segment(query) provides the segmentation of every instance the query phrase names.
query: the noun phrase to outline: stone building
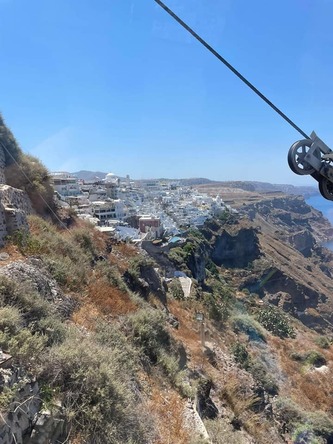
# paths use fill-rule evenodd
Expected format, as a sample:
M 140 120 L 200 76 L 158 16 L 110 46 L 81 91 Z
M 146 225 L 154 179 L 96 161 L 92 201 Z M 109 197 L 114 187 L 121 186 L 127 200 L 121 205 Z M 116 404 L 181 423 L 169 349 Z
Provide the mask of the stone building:
M 27 194 L 23 191 L 6 185 L 5 170 L 5 155 L 4 150 L 0 144 L 0 246 L 3 246 L 5 241 L 6 236 L 13 234 L 16 230 L 28 230 L 27 215 L 32 213 L 31 203 Z

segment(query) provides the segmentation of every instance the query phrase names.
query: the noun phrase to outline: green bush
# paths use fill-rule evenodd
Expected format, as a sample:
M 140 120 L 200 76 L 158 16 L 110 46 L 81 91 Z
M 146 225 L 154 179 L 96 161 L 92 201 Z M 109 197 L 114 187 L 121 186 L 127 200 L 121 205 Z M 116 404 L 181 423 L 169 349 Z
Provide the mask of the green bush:
M 67 329 L 62 320 L 55 316 L 47 316 L 39 321 L 35 328 L 36 331 L 44 336 L 47 340 L 47 345 L 50 346 L 57 344 L 59 344 L 64 341 L 67 335 Z
M 231 351 L 233 354 L 236 362 L 246 369 L 249 367 L 250 359 L 249 353 L 248 352 L 246 348 L 242 343 L 238 342 L 237 342 L 231 347 Z
M 124 362 L 132 362 L 132 357 L 125 358 L 126 350 L 120 349 L 116 346 L 103 343 L 108 336 L 114 338 L 114 334 L 103 330 L 100 334 L 100 338 L 97 342 L 93 334 L 88 338 L 73 330 L 64 343 L 57 347 L 52 347 L 44 373 L 44 384 L 56 389 L 61 399 L 65 415 L 70 425 L 73 436 L 78 432 L 84 442 L 94 442 L 94 444 L 148 442 L 147 434 L 149 434 L 149 419 L 145 422 L 144 408 L 135 394 L 138 390 L 135 373 L 135 368 L 130 368 L 129 363 L 124 369 Z
M 99 253 L 93 238 L 93 226 L 86 226 L 88 227 L 74 228 L 71 232 L 71 237 L 76 244 L 92 259 L 96 257 Z
M 41 253 L 42 248 L 41 244 L 38 239 L 31 235 L 28 231 L 24 230 L 17 230 L 10 236 L 7 239 L 16 245 L 22 253 L 32 255 L 37 255 Z
M 320 353 L 316 351 L 313 350 L 308 352 L 305 355 L 305 363 L 312 366 L 319 367 L 323 365 L 326 365 L 327 362 L 324 356 Z
M 215 296 L 215 298 L 213 294 L 205 292 L 204 295 L 204 303 L 207 308 L 210 320 L 211 319 L 212 319 L 217 322 L 222 322 L 227 320 L 230 314 L 227 302 L 221 301 Z
M 326 442 L 332 442 L 333 438 L 333 422 L 331 418 L 325 413 L 321 411 L 315 411 L 317 412 L 312 412 L 308 415 L 308 419 L 313 429 L 314 433 L 318 436 L 322 437 L 328 441 Z
M 105 276 L 109 284 L 120 289 L 120 290 L 128 293 L 129 291 L 117 267 L 118 266 L 110 266 L 108 262 L 104 261 L 101 261 L 97 263 L 96 268 L 96 272 L 102 274 L 100 275 Z
M 52 276 L 57 282 L 61 286 L 65 286 L 70 290 L 75 291 L 80 290 L 87 281 L 88 275 L 87 270 L 84 263 L 74 262 L 68 257 L 62 257 L 55 255 L 49 255 L 44 258 L 44 261 L 47 266 L 48 270 Z
M 310 438 L 313 437 L 314 441 L 306 441 L 304 442 L 322 443 L 323 441 L 317 438 L 323 438 L 329 442 L 333 439 L 333 421 L 327 414 L 321 411 L 313 412 L 308 412 L 302 409 L 301 407 L 291 400 L 287 398 L 278 398 L 276 404 L 276 411 L 281 421 L 286 423 L 289 432 L 293 433 L 294 443 L 303 441 L 296 441 L 301 438 L 305 439 L 306 437 Z
M 32 368 L 36 368 L 37 364 L 42 358 L 42 353 L 46 346 L 47 338 L 38 334 L 32 334 L 30 330 L 24 328 L 15 335 L 0 332 L 0 347 L 11 355 L 16 363 L 28 369 Z
M 151 363 L 156 363 L 158 360 L 162 351 L 170 347 L 171 341 L 170 336 L 165 327 L 165 315 L 159 311 L 149 308 L 145 309 L 141 309 L 129 317 L 129 323 L 134 342 L 149 359 Z
M 162 349 L 159 355 L 157 363 L 161 368 L 171 383 L 173 387 L 175 387 L 183 397 L 190 398 L 194 399 L 195 395 L 195 390 L 190 384 L 187 376 L 187 372 L 184 368 L 182 371 L 179 367 L 179 360 L 173 350 L 166 350 Z
M 168 285 L 168 289 L 174 299 L 180 300 L 184 300 L 184 293 L 182 287 L 178 278 L 174 278 L 170 284 Z
M 310 444 L 323 444 L 323 440 L 320 438 L 316 437 L 316 436 L 311 426 L 312 425 L 305 424 L 301 424 L 295 428 L 292 434 L 292 443 L 298 443 L 303 444 L 301 443 Z
M 248 352 L 245 346 L 241 342 L 237 342 L 232 346 L 231 350 L 237 363 L 243 368 L 252 374 L 254 380 L 270 394 L 275 396 L 278 392 L 278 386 L 276 381 L 269 371 L 266 368 L 262 362 L 253 359 Z
M 324 349 L 328 349 L 330 346 L 332 342 L 330 339 L 325 336 L 318 336 L 315 340 L 316 345 Z
M 207 286 L 209 286 L 214 296 L 217 300 L 221 300 L 225 302 L 230 302 L 232 299 L 233 295 L 232 291 L 229 286 L 218 277 L 214 276 L 207 280 Z
M 290 324 L 288 317 L 278 309 L 272 306 L 268 306 L 261 309 L 258 314 L 258 319 L 261 325 L 262 325 L 269 331 L 275 335 L 281 338 L 287 338 L 285 337 L 295 338 L 296 334 L 294 328 Z
M 213 276 L 218 277 L 219 273 L 218 269 L 214 262 L 210 259 L 208 257 L 206 264 L 206 268 Z
M 168 253 L 168 257 L 170 261 L 172 261 L 175 265 L 177 267 L 181 269 L 186 265 L 188 257 L 188 254 L 180 247 L 176 247 L 171 249 Z
M 271 395 L 276 395 L 278 392 L 278 385 L 273 375 L 268 371 L 263 363 L 257 360 L 252 359 L 248 368 L 248 370 L 252 375 L 255 380 L 258 384 L 265 389 L 265 391 Z
M 265 338 L 264 333 L 260 325 L 256 320 L 249 315 L 245 314 L 240 314 L 233 317 L 232 322 L 233 328 L 235 332 L 241 332 L 247 334 L 250 340 L 255 341 L 264 341 L 265 343 Z
M 5 152 L 5 158 L 6 166 L 11 165 L 14 161 L 19 161 L 21 154 L 22 156 L 22 151 L 19 145 L 14 136 L 5 123 L 3 116 L 0 113 L 0 140 L 4 145 L 6 149 Z
M 66 286 L 72 291 L 80 289 L 87 279 L 91 266 L 92 256 L 96 251 L 93 242 L 92 235 L 88 233 L 88 229 L 75 229 L 65 233 L 58 230 L 53 224 L 46 221 L 37 216 L 29 216 L 29 221 L 32 228 L 32 234 L 17 236 L 13 238 L 13 242 L 16 243 L 24 254 L 39 254 L 47 264 L 51 273 L 60 285 Z
M 113 350 L 117 350 L 117 360 L 118 364 L 122 367 L 124 371 L 131 374 L 139 368 L 139 354 L 137 350 L 131 343 L 122 331 L 113 324 L 102 321 L 97 324 L 95 333 L 94 335 L 94 339 L 99 346 L 106 347 Z
M 301 407 L 289 398 L 279 397 L 276 402 L 276 412 L 280 420 L 281 421 L 289 425 L 289 432 L 294 427 L 295 429 L 295 424 L 300 424 L 304 417 L 304 412 Z
M 0 306 L 6 306 L 4 305 L 15 306 L 20 311 L 22 317 L 26 323 L 39 319 L 51 313 L 52 309 L 51 305 L 40 296 L 31 285 L 29 282 L 23 282 L 17 283 L 13 280 L 5 276 L 1 275 L 0 278 Z
M 47 169 L 44 166 L 37 158 L 27 154 L 22 153 L 18 159 L 18 163 L 13 163 L 5 168 L 6 182 L 10 186 L 24 190 L 28 195 L 35 211 L 41 215 L 53 215 L 50 208 L 55 212 L 55 207 L 53 198 L 54 192 Z
M 22 317 L 18 308 L 9 306 L 4 307 L 0 308 L 0 330 L 1 330 L 12 335 L 16 333 L 20 330 L 23 325 L 23 321 Z

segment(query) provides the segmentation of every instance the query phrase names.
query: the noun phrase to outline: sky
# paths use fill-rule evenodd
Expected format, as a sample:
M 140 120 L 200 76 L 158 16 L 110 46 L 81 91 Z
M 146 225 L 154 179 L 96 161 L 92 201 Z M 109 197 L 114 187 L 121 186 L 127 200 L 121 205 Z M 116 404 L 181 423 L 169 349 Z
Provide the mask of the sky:
M 0 0 L 0 111 L 24 151 L 38 157 L 50 171 L 71 171 L 86 170 L 112 172 L 120 176 L 128 174 L 135 179 L 164 177 L 173 178 L 205 177 L 215 180 L 252 180 L 299 185 L 314 184 L 311 177 L 297 176 L 290 171 L 286 160 L 289 147 L 302 137 L 183 29 L 153 0 Z M 333 146 L 333 25 L 333 0 L 252 0 L 164 0 L 167 5 L 205 39 L 301 128 L 308 134 L 313 130 L 329 145 Z

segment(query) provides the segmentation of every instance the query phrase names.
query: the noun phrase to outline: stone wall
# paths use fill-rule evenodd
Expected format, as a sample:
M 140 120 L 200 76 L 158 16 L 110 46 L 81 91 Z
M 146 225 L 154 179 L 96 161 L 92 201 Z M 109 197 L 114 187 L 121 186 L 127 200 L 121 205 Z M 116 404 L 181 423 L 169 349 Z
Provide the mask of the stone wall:
M 43 444 L 47 443 L 54 444 L 64 441 L 66 434 L 66 424 L 60 412 L 61 406 L 54 408 L 54 412 L 40 410 L 42 404 L 39 385 L 36 381 L 21 375 L 19 369 L 10 368 L 12 369 L 0 369 L 0 391 L 6 387 L 13 390 L 13 399 L 7 409 L 7 413 L 0 414 L 0 444 Z
M 32 209 L 30 201 L 27 195 L 24 191 L 14 188 L 4 184 L 0 185 L 0 246 L 4 246 L 5 237 L 11 234 L 17 230 L 28 230 L 27 215 L 32 213 Z M 0 151 L 0 181 L 1 179 L 1 149 Z
M 39 390 L 38 383 L 33 381 L 28 381 L 22 386 L 22 379 L 20 382 L 21 388 L 16 392 L 15 399 L 11 404 L 9 413 L 5 414 L 1 419 L 2 424 L 0 424 L 0 440 L 1 444 L 22 444 L 25 442 L 24 437 L 27 432 L 32 429 L 33 423 L 41 405 L 41 401 L 39 395 Z

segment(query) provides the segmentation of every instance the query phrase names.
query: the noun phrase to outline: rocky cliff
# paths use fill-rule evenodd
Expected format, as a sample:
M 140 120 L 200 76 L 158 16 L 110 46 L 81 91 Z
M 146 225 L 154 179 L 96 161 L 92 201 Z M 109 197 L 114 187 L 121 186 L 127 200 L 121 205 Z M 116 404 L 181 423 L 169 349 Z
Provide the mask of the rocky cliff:
M 217 266 L 227 271 L 241 289 L 247 288 L 250 292 L 259 294 L 261 298 L 282 308 L 308 325 L 321 331 L 332 331 L 333 314 L 333 254 L 321 246 L 322 242 L 332 237 L 333 228 L 320 212 L 308 206 L 301 196 L 273 195 L 264 195 L 260 198 L 256 193 L 256 202 L 238 204 L 239 215 L 207 221 L 201 232 L 203 237 L 188 237 L 189 244 L 185 248 L 187 253 L 182 255 L 178 247 L 167 256 L 173 261 L 176 270 L 182 260 L 187 264 L 188 272 L 200 282 L 204 282 L 211 260 Z M 159 257 L 155 255 L 157 262 Z
M 333 439 L 332 348 L 332 254 L 319 246 L 323 231 L 329 236 L 330 225 L 319 214 L 307 207 L 302 199 L 274 195 L 248 198 L 238 205 L 239 214 L 225 213 L 218 218 L 210 220 L 201 229 L 184 232 L 182 241 L 176 246 L 147 243 L 144 251 L 130 245 L 108 239 L 91 227 L 79 222 L 64 231 L 37 217 L 28 217 L 31 229 L 24 242 L 14 238 L 0 253 L 0 346 L 5 353 L 0 365 L 0 440 L 7 444 L 25 444 L 66 441 L 80 444 L 133 443 L 162 444 L 172 442 L 182 444 L 236 442 L 240 444 L 293 443 L 331 443 Z

